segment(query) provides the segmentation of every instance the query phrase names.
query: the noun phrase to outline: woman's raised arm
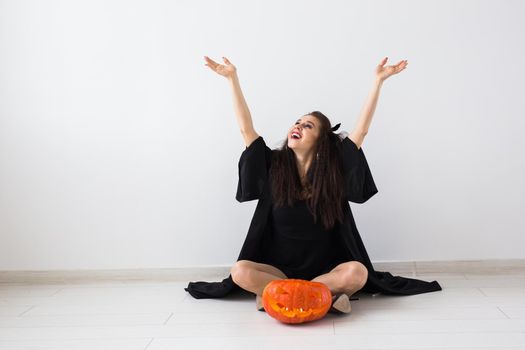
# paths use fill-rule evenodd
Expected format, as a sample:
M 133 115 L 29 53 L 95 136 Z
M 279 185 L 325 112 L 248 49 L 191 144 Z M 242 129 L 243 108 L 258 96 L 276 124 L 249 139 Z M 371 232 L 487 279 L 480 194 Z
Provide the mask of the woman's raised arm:
M 223 57 L 225 65 L 219 64 L 212 60 L 208 56 L 203 56 L 208 63 L 204 64 L 217 73 L 227 78 L 231 86 L 233 98 L 234 108 L 239 127 L 247 148 L 255 139 L 259 137 L 254 128 L 250 112 L 243 95 L 242 92 L 237 74 L 236 68 L 227 58 Z
M 354 128 L 348 136 L 356 145 L 359 150 L 369 129 L 376 107 L 380 91 L 383 83 L 387 78 L 404 70 L 408 64 L 406 60 L 401 60 L 395 65 L 385 66 L 388 57 L 384 57 L 376 68 L 374 83 L 369 93 L 359 117 Z

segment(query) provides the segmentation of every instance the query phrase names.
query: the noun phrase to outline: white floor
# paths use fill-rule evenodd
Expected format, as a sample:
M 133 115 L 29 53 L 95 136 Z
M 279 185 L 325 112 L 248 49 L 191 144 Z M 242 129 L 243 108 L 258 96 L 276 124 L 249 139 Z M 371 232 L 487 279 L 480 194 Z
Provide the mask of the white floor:
M 454 273 L 391 273 L 431 281 L 435 279 L 444 287 L 442 291 L 409 296 L 396 296 L 356 294 L 360 299 L 352 301 L 353 313 L 346 315 L 330 314 L 318 321 L 297 325 L 286 325 L 255 309 L 255 297 L 251 294 L 238 294 L 222 299 L 193 299 L 184 289 L 188 281 L 163 282 L 131 281 L 67 282 L 44 284 L 0 283 L 0 349 L 113 349 L 238 349 L 349 349 L 525 349 L 525 270 L 484 274 Z M 189 279 L 194 280 L 219 281 L 226 276 L 221 275 L 214 279 Z

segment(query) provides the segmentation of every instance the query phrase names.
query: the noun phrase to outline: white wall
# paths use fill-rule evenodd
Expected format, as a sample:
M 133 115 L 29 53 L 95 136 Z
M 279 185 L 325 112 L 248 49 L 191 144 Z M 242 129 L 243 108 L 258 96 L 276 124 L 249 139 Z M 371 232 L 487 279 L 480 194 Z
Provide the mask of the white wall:
M 390 65 L 407 58 L 408 68 L 384 83 L 371 127 L 363 147 L 380 193 L 362 205 L 351 203 L 357 225 L 373 261 L 524 258 L 525 237 L 523 233 L 525 121 L 522 21 L 525 5 L 518 1 L 167 1 L 12 1 L 0 1 L 0 270 L 151 268 L 233 264 L 237 258 L 257 202 L 236 203 L 237 161 L 245 147 L 236 122 L 228 82 L 204 65 L 203 55 L 219 60 L 225 55 L 237 66 L 241 84 L 257 130 L 273 149 L 284 139 L 288 127 L 302 114 L 318 109 L 348 132 L 353 127 L 372 84 L 375 66 L 387 55 Z

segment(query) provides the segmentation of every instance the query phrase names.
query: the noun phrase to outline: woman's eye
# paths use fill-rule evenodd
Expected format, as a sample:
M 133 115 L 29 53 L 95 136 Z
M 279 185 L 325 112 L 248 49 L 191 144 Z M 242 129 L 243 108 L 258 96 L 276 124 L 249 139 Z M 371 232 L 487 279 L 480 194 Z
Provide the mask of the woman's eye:
M 313 127 L 309 124 L 307 124 L 304 126 L 311 128 Z M 299 122 L 296 122 L 295 125 L 299 124 Z

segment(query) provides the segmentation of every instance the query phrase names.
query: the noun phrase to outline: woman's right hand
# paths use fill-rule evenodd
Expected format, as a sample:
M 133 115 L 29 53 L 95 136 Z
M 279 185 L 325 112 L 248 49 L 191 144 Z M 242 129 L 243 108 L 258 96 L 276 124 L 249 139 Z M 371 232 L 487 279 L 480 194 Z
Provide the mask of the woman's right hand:
M 207 62 L 208 63 L 204 64 L 217 73 L 227 78 L 229 78 L 233 77 L 236 73 L 236 68 L 227 58 L 223 57 L 222 57 L 225 63 L 225 65 L 220 64 L 214 61 L 207 56 L 203 56 Z

